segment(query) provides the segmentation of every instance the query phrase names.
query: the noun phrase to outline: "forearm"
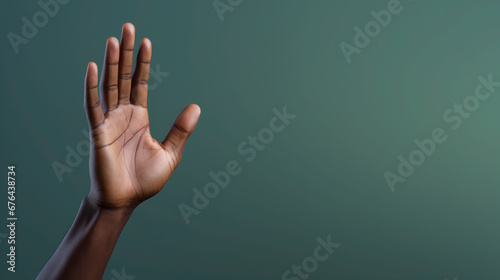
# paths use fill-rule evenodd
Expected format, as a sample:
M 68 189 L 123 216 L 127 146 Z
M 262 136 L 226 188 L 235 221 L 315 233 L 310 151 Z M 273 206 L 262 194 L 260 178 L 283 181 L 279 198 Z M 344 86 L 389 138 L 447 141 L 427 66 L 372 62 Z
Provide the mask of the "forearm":
M 121 232 L 133 211 L 133 208 L 119 209 L 107 209 L 96 206 L 89 197 L 85 197 L 73 224 L 63 240 L 51 258 L 42 270 L 36 279 L 40 280 L 47 279 L 53 280 L 58 279 L 84 279 L 88 280 L 101 279 L 113 250 Z

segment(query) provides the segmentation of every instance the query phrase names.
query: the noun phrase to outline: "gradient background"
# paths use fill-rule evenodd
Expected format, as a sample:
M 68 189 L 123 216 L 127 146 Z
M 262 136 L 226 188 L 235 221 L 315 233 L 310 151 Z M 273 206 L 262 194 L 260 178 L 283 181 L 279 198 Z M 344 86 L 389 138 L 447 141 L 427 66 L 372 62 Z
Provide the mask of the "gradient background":
M 83 80 L 88 60 L 102 65 L 106 37 L 120 35 L 122 23 L 131 22 L 136 26 L 136 46 L 144 36 L 153 42 L 153 66 L 160 64 L 160 69 L 171 74 L 149 94 L 149 110 L 152 135 L 162 140 L 179 112 L 188 103 L 198 103 L 202 109 L 201 119 L 184 152 L 183 161 L 162 192 L 139 207 L 124 230 L 103 279 L 113 280 L 113 271 L 124 269 L 137 279 L 280 279 L 283 272 L 312 254 L 318 237 L 331 236 L 333 242 L 343 244 L 311 275 L 309 279 L 416 279 L 499 279 L 500 275 L 500 176 L 500 96 L 493 94 L 454 132 L 441 116 L 445 111 L 475 92 L 479 75 L 493 74 L 493 80 L 500 80 L 499 1 L 401 1 L 404 10 L 348 64 L 338 45 L 343 41 L 353 45 L 354 29 L 372 20 L 370 10 L 386 9 L 388 0 L 360 1 L 244 1 L 220 20 L 211 1 L 69 1 L 16 55 L 7 38 L 7 32 L 21 33 L 23 15 L 30 19 L 41 9 L 36 2 L 1 1 L 0 39 L 1 169 L 5 179 L 9 163 L 17 165 L 17 262 L 15 275 L 6 271 L 7 242 L 1 238 L 1 279 L 34 279 L 67 232 L 89 187 L 88 157 L 59 183 L 50 163 L 65 163 L 66 145 L 73 148 L 86 137 L 80 132 L 87 127 L 83 105 Z M 243 170 L 187 227 L 178 209 L 179 202 L 192 205 L 192 189 L 210 182 L 209 172 L 222 170 L 232 158 L 242 163 Z M 417 147 L 412 141 L 429 137 L 435 127 L 442 127 L 449 137 L 393 194 L 382 175 L 386 171 L 396 172 L 399 155 L 406 156 Z M 299 115 L 249 164 L 236 150 L 238 144 L 268 125 L 274 107 L 280 109 L 286 105 L 290 113 Z M 0 191 L 0 217 L 3 225 L 7 216 L 7 185 Z M 6 226 L 0 226 L 0 233 L 7 233 Z

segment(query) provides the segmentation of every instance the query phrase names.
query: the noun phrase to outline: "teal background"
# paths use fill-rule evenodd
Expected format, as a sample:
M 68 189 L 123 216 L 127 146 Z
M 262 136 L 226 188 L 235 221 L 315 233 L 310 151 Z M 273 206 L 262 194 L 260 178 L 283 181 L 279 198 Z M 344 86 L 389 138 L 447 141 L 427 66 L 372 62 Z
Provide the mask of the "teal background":
M 343 41 L 353 45 L 354 29 L 373 19 L 369 12 L 386 8 L 388 0 L 358 1 L 244 1 L 221 21 L 210 1 L 74 1 L 67 3 L 16 55 L 7 38 L 7 32 L 21 33 L 21 16 L 30 17 L 41 9 L 35 1 L 1 1 L 0 39 L 1 169 L 6 174 L 9 163 L 17 166 L 17 273 L 6 272 L 7 242 L 0 238 L 1 279 L 34 279 L 67 232 L 89 187 L 88 157 L 59 183 L 50 163 L 65 161 L 66 145 L 74 148 L 85 138 L 80 131 L 87 128 L 83 105 L 83 80 L 87 61 L 96 61 L 101 67 L 106 37 L 119 36 L 123 22 L 132 22 L 136 28 L 136 45 L 142 36 L 150 38 L 154 47 L 152 65 L 171 74 L 148 95 L 152 136 L 163 139 L 180 110 L 189 103 L 200 104 L 202 117 L 184 152 L 183 160 L 164 190 L 137 209 L 120 238 L 103 279 L 114 279 L 112 271 L 124 269 L 137 279 L 280 279 L 283 272 L 312 254 L 318 237 L 330 235 L 333 242 L 342 244 L 308 279 L 437 279 L 500 279 L 500 190 L 499 186 L 500 125 L 500 97 L 496 92 L 455 131 L 442 119 L 442 113 L 475 92 L 478 76 L 492 74 L 494 80 L 500 80 L 499 1 L 401 1 L 404 10 L 348 64 L 338 46 Z M 244 170 L 187 226 L 178 210 L 179 203 L 191 204 L 192 189 L 210 182 L 209 172 L 222 170 L 232 158 L 241 163 Z M 442 127 L 449 137 L 393 194 L 382 174 L 386 171 L 396 172 L 399 154 L 406 157 L 415 147 L 412 141 L 429 137 L 435 127 Z M 236 150 L 238 144 L 268 125 L 272 109 L 286 106 L 289 112 L 298 116 L 249 164 Z M 7 215 L 7 186 L 0 194 L 0 216 L 4 222 Z

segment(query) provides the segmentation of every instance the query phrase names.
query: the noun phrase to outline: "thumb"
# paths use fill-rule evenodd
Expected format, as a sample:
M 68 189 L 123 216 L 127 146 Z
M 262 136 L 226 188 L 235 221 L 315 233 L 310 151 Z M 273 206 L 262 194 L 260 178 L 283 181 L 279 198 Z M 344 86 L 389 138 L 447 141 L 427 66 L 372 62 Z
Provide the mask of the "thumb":
M 165 139 L 162 143 L 166 150 L 175 152 L 179 160 L 182 153 L 185 144 L 187 140 L 195 128 L 201 113 L 201 110 L 199 106 L 195 104 L 191 104 L 186 107 L 183 110 L 178 116 L 172 127 L 169 132 Z

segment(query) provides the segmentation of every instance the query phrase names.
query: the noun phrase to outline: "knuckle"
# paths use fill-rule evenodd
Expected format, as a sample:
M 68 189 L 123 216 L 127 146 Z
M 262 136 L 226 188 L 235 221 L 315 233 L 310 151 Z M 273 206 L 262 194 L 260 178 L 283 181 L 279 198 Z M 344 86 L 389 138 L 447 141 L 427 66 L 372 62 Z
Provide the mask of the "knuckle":
M 117 91 L 118 89 L 118 85 L 116 84 L 107 84 L 109 85 L 104 85 L 103 89 L 106 91 Z
M 131 73 L 123 73 L 119 75 L 119 79 L 124 80 L 131 80 L 132 78 L 132 77 Z

